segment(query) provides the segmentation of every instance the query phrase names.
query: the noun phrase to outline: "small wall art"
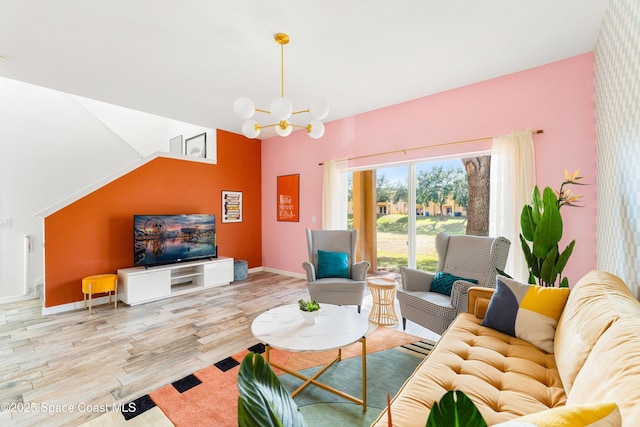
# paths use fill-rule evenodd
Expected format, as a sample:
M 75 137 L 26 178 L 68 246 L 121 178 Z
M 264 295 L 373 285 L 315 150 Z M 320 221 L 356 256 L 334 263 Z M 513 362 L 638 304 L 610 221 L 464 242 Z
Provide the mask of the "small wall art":
M 184 154 L 184 148 L 183 137 L 184 136 L 180 135 L 178 136 L 170 139 L 170 143 L 169 152 L 172 153 L 182 155 Z
M 203 133 L 196 136 L 186 139 L 185 154 L 188 156 L 206 158 L 206 133 Z
M 299 174 L 277 176 L 277 221 L 299 222 Z
M 242 192 L 236 191 L 222 191 L 222 223 L 227 223 L 242 222 Z

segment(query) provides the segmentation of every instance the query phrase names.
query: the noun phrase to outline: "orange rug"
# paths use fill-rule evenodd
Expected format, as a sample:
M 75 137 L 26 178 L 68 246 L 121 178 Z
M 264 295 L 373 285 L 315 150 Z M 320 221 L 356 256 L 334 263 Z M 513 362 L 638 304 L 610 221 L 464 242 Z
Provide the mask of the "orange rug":
M 171 384 L 167 385 L 131 402 L 131 406 L 125 403 L 124 408 L 135 407 L 135 411 L 127 413 L 115 413 L 107 414 L 87 424 L 92 426 L 107 425 L 121 425 L 128 426 L 147 425 L 151 416 L 159 417 L 158 409 L 166 416 L 168 425 L 195 427 L 200 426 L 237 426 L 237 403 L 238 399 L 237 378 L 241 361 L 250 350 L 259 353 L 264 351 L 264 345 L 258 344 Z M 295 353 L 272 349 L 270 355 L 272 361 L 289 369 L 300 370 L 326 364 L 335 357 L 337 351 Z M 380 327 L 368 334 L 366 344 L 368 354 L 421 341 L 419 337 L 396 330 Z M 346 359 L 361 355 L 361 343 L 358 342 L 342 349 L 342 358 Z M 279 375 L 281 371 L 274 369 L 275 373 Z

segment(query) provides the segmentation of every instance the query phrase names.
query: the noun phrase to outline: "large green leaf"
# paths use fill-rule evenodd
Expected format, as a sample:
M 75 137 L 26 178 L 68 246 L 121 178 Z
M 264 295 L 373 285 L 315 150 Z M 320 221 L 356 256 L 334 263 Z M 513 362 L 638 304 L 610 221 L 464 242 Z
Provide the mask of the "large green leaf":
M 555 193 L 551 187 L 545 187 L 543 191 L 542 198 L 542 200 L 543 206 L 545 210 L 554 205 L 557 207 L 557 197 Z
M 557 246 L 554 246 L 547 256 L 543 261 L 540 273 L 540 277 L 545 283 L 549 284 L 553 284 L 557 277 L 558 273 L 556 269 L 556 260 L 558 256 L 558 251 Z
M 575 244 L 575 240 L 573 240 L 565 249 L 560 255 L 556 263 L 556 271 L 560 274 L 561 274 L 569 259 L 572 253 Z
M 243 427 L 253 427 L 257 426 L 266 427 L 298 427 L 307 425 L 292 398 L 272 370 L 268 363 L 266 363 L 261 355 L 249 352 L 242 361 L 238 376 L 239 397 L 238 402 L 238 426 Z
M 540 262 L 537 257 L 534 256 L 528 244 L 522 235 L 520 235 L 521 245 L 523 253 L 529 269 L 530 275 L 534 277 L 539 277 L 540 273 L 539 274 L 540 270 L 539 266 Z M 530 279 L 529 283 L 536 283 Z
M 521 243 L 523 254 L 526 261 L 529 266 L 533 263 L 534 259 L 533 255 L 525 238 L 521 233 L 519 236 Z
M 426 427 L 440 427 L 444 426 L 451 427 L 487 427 L 486 423 L 476 406 L 462 391 L 448 391 L 441 399 L 439 403 L 435 402 L 432 408 L 427 421 Z
M 536 227 L 536 224 L 533 219 L 533 208 L 529 205 L 525 205 L 522 210 L 521 215 L 520 221 L 522 233 L 525 239 L 532 242 L 533 240 Z
M 531 251 L 528 244 L 522 234 L 519 235 L 519 236 L 524 257 L 528 267 L 529 272 L 532 274 L 534 269 L 536 265 L 536 260 Z
M 532 248 L 532 252 L 534 257 L 534 259 L 538 260 L 540 263 L 545 259 L 550 251 L 555 245 L 551 246 L 547 246 L 546 244 L 542 244 L 541 242 L 535 242 L 534 240 Z
M 543 204 L 538 187 L 534 186 L 532 193 L 532 218 L 535 224 L 538 224 L 540 220 L 540 216 L 542 212 L 543 208 Z
M 534 238 L 534 254 L 539 258 L 545 258 L 551 249 L 556 246 L 562 237 L 563 229 L 562 217 L 556 203 L 557 201 L 555 194 L 551 188 L 546 187 L 543 194 L 544 211 L 540 219 L 540 221 L 535 231 Z

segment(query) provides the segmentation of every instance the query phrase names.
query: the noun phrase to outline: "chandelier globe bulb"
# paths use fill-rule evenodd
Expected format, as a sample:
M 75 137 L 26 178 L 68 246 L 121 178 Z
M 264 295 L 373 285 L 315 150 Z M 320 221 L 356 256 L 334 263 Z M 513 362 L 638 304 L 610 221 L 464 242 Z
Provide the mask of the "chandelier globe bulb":
M 322 137 L 325 133 L 325 129 L 324 125 L 321 121 L 317 120 L 312 120 L 309 124 L 306 129 L 309 136 L 314 139 L 318 139 Z
M 254 139 L 258 137 L 260 133 L 260 127 L 257 121 L 255 120 L 247 120 L 243 122 L 242 127 L 242 132 L 245 137 L 252 139 Z
M 293 109 L 292 105 L 290 101 L 283 97 L 278 97 L 273 100 L 270 105 L 270 110 L 271 114 L 278 122 L 289 119 L 292 115 Z
M 252 100 L 247 97 L 239 97 L 234 103 L 234 111 L 238 117 L 244 120 L 251 118 L 255 113 L 255 105 Z
M 280 122 L 280 124 L 275 126 L 275 130 L 278 135 L 282 137 L 284 137 L 288 136 L 292 133 L 293 129 L 293 126 L 292 126 L 284 120 Z

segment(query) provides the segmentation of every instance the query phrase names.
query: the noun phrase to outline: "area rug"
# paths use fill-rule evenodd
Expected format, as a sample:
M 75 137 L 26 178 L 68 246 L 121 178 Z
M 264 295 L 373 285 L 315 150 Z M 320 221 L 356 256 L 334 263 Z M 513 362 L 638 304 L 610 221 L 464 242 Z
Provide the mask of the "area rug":
M 265 350 L 263 344 L 257 344 L 122 406 L 127 412 L 110 412 L 84 424 L 85 427 L 102 426 L 212 426 L 237 426 L 237 378 L 240 362 L 249 351 L 261 353 Z M 367 411 L 363 412 L 362 407 L 312 385 L 308 386 L 294 399 L 309 426 L 369 426 L 386 406 L 387 394 L 394 395 L 418 365 L 429 353 L 434 343 L 400 331 L 381 327 L 367 335 Z M 360 357 L 361 343 L 356 343 L 342 350 L 342 360 L 330 368 L 319 377 L 321 381 L 355 396 L 361 396 L 361 362 Z M 319 369 L 336 355 L 336 351 L 305 353 L 294 353 L 272 349 L 270 358 L 276 363 L 309 375 Z M 291 392 L 301 384 L 299 379 L 274 369 L 283 385 Z

